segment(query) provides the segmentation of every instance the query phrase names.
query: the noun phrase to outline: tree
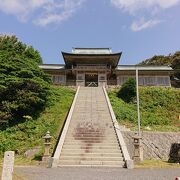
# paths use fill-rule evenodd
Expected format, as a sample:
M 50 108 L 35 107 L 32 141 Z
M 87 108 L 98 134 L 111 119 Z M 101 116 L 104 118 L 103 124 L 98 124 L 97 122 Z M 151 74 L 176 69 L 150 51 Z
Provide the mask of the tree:
M 172 58 L 173 59 L 172 63 L 171 67 L 172 65 L 172 67 L 175 71 L 175 75 L 179 80 L 180 78 L 180 51 L 179 51 L 175 53 Z
M 158 56 L 156 55 L 152 57 L 153 58 L 147 59 L 138 64 L 141 65 L 169 65 L 169 67 L 172 63 L 172 60 L 171 55 L 167 56 L 160 55 Z
M 133 101 L 134 97 L 135 99 L 136 93 L 136 82 L 134 78 L 129 78 L 122 86 L 119 91 L 118 93 L 118 97 L 122 99 L 126 102 L 128 103 L 132 101 Z
M 0 121 L 7 121 L 10 123 L 17 123 L 22 120 L 24 116 L 31 115 L 29 116 L 34 116 L 43 109 L 46 104 L 49 91 L 49 87 L 50 79 L 38 66 L 39 63 L 42 63 L 42 59 L 38 51 L 33 48 L 32 46 L 28 46 L 19 41 L 16 36 L 8 36 L 4 35 L 0 37 Z

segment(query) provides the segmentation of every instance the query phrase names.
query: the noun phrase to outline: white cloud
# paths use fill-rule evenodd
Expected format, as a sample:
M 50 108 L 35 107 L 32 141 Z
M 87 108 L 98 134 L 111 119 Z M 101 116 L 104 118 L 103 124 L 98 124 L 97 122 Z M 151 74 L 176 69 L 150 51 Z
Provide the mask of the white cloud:
M 36 24 L 43 26 L 45 26 L 52 23 L 60 23 L 70 18 L 82 4 L 85 0 L 65 0 L 61 3 L 57 4 L 55 3 L 50 5 L 52 6 L 47 7 L 47 11 L 45 12 L 35 20 L 33 22 Z
M 142 19 L 133 22 L 131 26 L 131 30 L 137 32 L 135 31 L 140 31 L 144 29 L 150 28 L 162 22 L 163 21 L 156 19 L 158 20 L 154 19 L 156 20 L 151 19 L 149 20 L 145 20 L 144 18 L 140 18 Z
M 20 0 L 0 0 L 0 10 L 5 13 L 8 14 L 15 15 L 19 20 L 23 21 L 27 21 L 27 20 L 32 12 L 33 13 L 36 10 L 42 8 L 48 4 L 52 2 L 52 0 Z
M 134 14 L 136 12 L 143 9 L 149 9 L 151 10 L 155 8 L 158 9 L 156 8 L 160 9 L 164 9 L 169 8 L 176 5 L 180 2 L 180 0 L 111 0 L 111 3 L 116 7 L 124 10 L 129 12 L 130 13 Z
M 31 19 L 33 23 L 34 23 L 41 26 L 45 26 L 52 23 L 59 23 L 66 20 L 71 17 L 82 4 L 85 0 L 0 0 L 0 11 L 4 12 L 4 13 L 16 16 L 20 21 L 24 21 L 25 22 Z
M 130 27 L 132 31 L 138 31 L 156 26 L 162 22 L 162 20 L 159 20 L 158 15 L 162 11 L 165 9 L 167 9 L 177 5 L 180 3 L 180 0 L 111 0 L 111 3 L 116 7 L 128 13 L 135 18 Z M 143 18 L 147 16 L 149 20 L 145 20 L 145 18 Z M 139 17 L 143 17 L 141 18 L 139 19 Z M 138 17 L 139 20 L 137 20 Z

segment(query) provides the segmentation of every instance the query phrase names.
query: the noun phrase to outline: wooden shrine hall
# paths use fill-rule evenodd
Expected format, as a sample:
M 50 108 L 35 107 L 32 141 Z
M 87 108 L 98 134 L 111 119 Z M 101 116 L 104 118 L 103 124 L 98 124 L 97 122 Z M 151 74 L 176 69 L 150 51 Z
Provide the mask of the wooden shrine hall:
M 130 77 L 135 78 L 136 69 L 138 68 L 139 76 L 139 85 L 144 86 L 171 86 L 170 77 L 171 72 L 172 74 L 172 68 L 168 66 L 148 66 L 126 65 L 120 65 L 119 63 L 121 56 L 122 52 L 112 53 L 112 50 L 109 48 L 73 48 L 72 53 L 62 52 L 62 55 L 64 59 L 65 64 L 43 64 L 39 66 L 41 68 L 47 73 L 51 75 L 54 84 L 68 86 L 85 86 L 89 87 L 96 86 L 94 87 L 101 86 L 120 86 Z

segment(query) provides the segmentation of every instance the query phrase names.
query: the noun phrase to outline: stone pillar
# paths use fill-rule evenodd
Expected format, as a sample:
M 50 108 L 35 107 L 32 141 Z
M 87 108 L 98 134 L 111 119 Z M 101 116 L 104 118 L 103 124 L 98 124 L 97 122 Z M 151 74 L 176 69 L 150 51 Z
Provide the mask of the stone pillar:
M 133 159 L 135 163 L 138 163 L 143 161 L 143 150 L 142 141 L 142 137 L 137 135 L 136 135 L 133 137 L 134 141 L 134 154 Z
M 14 151 L 6 151 L 4 155 L 4 160 L 2 174 L 2 180 L 12 180 L 13 173 L 14 161 Z
M 105 72 L 98 72 L 98 86 L 102 87 L 106 87 L 107 85 L 107 73 Z
M 45 147 L 45 151 L 43 156 L 42 159 L 43 162 L 48 162 L 51 156 L 50 154 L 51 140 L 52 136 L 51 138 L 50 133 L 48 130 L 46 134 L 43 138 L 45 142 L 44 143 Z
M 76 77 L 76 86 L 79 86 L 84 87 L 85 85 L 85 73 L 83 72 L 77 72 Z

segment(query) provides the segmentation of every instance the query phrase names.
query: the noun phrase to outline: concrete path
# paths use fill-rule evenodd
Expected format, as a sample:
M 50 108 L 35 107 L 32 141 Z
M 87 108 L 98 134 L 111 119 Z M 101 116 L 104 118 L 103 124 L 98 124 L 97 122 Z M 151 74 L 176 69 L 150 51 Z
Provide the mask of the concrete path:
M 25 178 L 23 179 L 32 180 L 175 180 L 175 177 L 180 176 L 180 168 L 164 169 L 135 169 L 131 170 L 120 168 L 91 168 L 79 167 L 70 168 L 66 167 L 62 168 L 52 168 L 32 167 L 16 167 L 15 169 L 17 174 Z

